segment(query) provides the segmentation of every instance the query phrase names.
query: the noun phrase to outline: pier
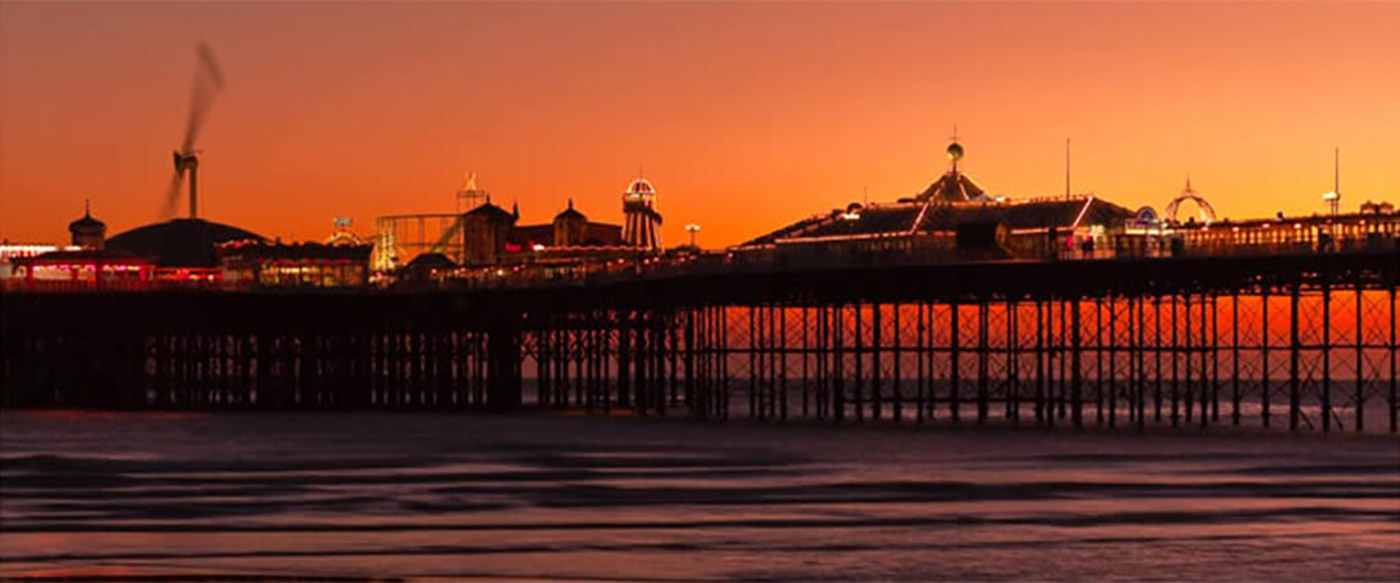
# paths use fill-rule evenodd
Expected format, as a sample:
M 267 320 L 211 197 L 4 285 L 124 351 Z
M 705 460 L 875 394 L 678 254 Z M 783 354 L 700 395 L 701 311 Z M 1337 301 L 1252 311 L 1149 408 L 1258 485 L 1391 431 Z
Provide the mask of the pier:
M 559 410 L 729 420 L 994 424 L 1116 428 L 1248 426 L 1299 432 L 1397 432 L 1397 289 L 1400 285 L 1400 252 L 1387 248 L 1341 252 L 1068 261 L 1002 261 L 919 265 L 881 264 L 669 272 L 596 283 L 430 290 L 194 290 L 64 293 L 4 293 L 2 402 L 5 407 L 82 407 L 133 410 Z

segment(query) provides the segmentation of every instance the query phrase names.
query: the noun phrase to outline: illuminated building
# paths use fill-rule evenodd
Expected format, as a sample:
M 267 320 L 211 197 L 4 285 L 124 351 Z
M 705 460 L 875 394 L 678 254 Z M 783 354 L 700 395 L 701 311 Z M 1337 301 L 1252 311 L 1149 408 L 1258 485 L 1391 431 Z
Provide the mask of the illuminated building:
M 1180 250 L 1210 254 L 1246 254 L 1262 250 L 1303 253 L 1393 248 L 1400 236 L 1400 213 L 1372 209 L 1363 212 L 1234 221 L 1226 220 L 1209 223 L 1192 223 L 1176 226 L 1171 232 L 1171 237 Z
M 622 242 L 628 246 L 650 250 L 661 250 L 659 230 L 663 219 L 655 207 L 656 192 L 651 182 L 643 178 L 636 178 L 623 194 L 625 224 L 622 233 Z
M 22 280 L 21 286 L 28 289 L 53 290 L 122 289 L 144 289 L 152 277 L 153 269 L 151 262 L 139 256 L 124 251 L 105 248 L 105 224 L 91 216 L 90 208 L 85 208 L 84 216 L 70 223 L 69 229 L 73 247 L 13 258 L 13 280 Z
M 0 261 L 11 261 L 22 258 L 31 257 L 54 251 L 63 249 L 57 245 L 30 243 L 11 243 L 6 241 L 0 243 Z
M 223 278 L 215 246 L 232 241 L 244 241 L 265 242 L 265 238 L 244 229 L 194 218 L 184 218 L 136 228 L 117 235 L 106 242 L 108 248 L 148 259 L 156 266 L 155 279 L 168 281 L 216 283 Z
M 89 203 L 85 201 L 85 212 L 84 216 L 70 223 L 69 228 L 72 245 L 81 249 L 94 250 L 102 250 L 105 245 L 106 224 L 92 217 Z
M 622 227 L 615 225 L 589 221 L 583 213 L 574 208 L 573 200 L 569 199 L 567 208 L 557 214 L 551 222 L 546 224 L 518 226 L 513 229 L 509 237 L 507 251 L 512 253 L 541 251 L 546 248 L 556 250 L 571 248 L 620 246 L 622 239 Z
M 399 280 L 407 283 L 449 279 L 500 282 L 513 278 L 540 280 L 575 278 L 601 272 L 614 272 L 654 262 L 661 254 L 658 230 L 661 218 L 655 209 L 654 190 L 650 182 L 638 178 L 629 185 L 623 200 L 626 226 L 591 221 L 570 201 L 549 223 L 520 225 L 518 204 L 509 211 L 492 203 L 489 196 L 484 196 L 481 204 L 461 215 L 460 226 L 447 229 L 441 236 L 440 241 L 451 241 L 460 230 L 460 243 L 455 254 L 437 251 L 439 246 L 429 247 L 398 271 Z M 454 260 L 454 255 L 463 259 L 460 263 Z
M 23 243 L 11 243 L 3 240 L 0 244 L 0 281 L 8 280 L 14 276 L 15 262 L 20 259 L 37 256 L 46 253 L 59 250 L 58 246 L 45 244 Z
M 153 268 L 149 261 L 122 252 L 80 249 L 56 251 L 37 256 L 17 260 L 14 279 L 23 281 L 23 287 L 31 289 L 143 289 L 151 279 Z
M 1135 212 L 1092 195 L 1059 195 L 1016 200 L 990 195 L 959 167 L 965 149 L 956 141 L 947 148 L 950 169 L 917 195 L 891 203 L 853 204 L 799 221 L 731 249 L 739 260 L 768 261 L 789 265 L 881 261 L 927 262 L 1014 259 L 1040 260 L 1238 254 L 1314 253 L 1394 246 L 1400 231 L 1400 215 L 1387 203 L 1367 203 L 1359 213 L 1321 215 L 1240 221 L 1216 220 L 1215 208 L 1188 183 L 1167 205 L 1164 217 L 1148 206 Z M 1176 217 L 1184 203 L 1194 204 L 1197 212 L 1183 222 Z
M 494 266 L 534 262 L 542 253 L 556 258 L 568 256 L 593 257 L 603 248 L 613 248 L 632 256 L 640 250 L 650 253 L 659 252 L 661 216 L 655 207 L 655 191 L 651 182 L 640 178 L 632 181 L 623 195 L 624 225 L 590 221 L 569 199 L 567 206 L 546 223 L 521 225 L 518 204 L 509 211 L 491 202 L 490 194 L 478 187 L 474 175 L 469 175 L 457 197 L 458 205 L 467 204 L 466 210 L 453 213 L 393 215 L 377 218 L 372 263 L 376 271 L 390 272 L 421 254 L 436 253 L 463 267 Z
M 368 284 L 370 245 L 362 244 L 285 243 L 247 240 L 226 242 L 216 247 L 222 271 L 222 279 L 226 284 L 283 287 L 295 286 L 316 287 L 335 287 L 362 286 Z
M 455 264 L 466 267 L 503 265 L 534 262 L 542 253 L 554 258 L 596 256 L 601 248 L 619 248 L 634 256 L 637 250 L 659 251 L 661 215 L 655 211 L 654 187 L 644 179 L 633 180 L 622 198 L 626 226 L 591 221 L 569 200 L 567 206 L 546 223 L 521 225 L 518 205 L 509 211 L 492 203 L 489 193 L 477 187 L 474 174 L 469 176 L 458 194 L 458 204 L 475 205 L 457 214 L 420 214 L 379 217 L 376 221 L 378 231 L 374 240 L 373 266 L 379 271 L 391 271 L 421 254 L 440 254 Z
M 1037 258 L 1091 254 L 1108 246 L 1110 233 L 1121 229 L 1136 215 L 1130 210 L 1091 195 L 1049 196 L 1016 201 L 988 195 L 985 189 L 959 167 L 966 151 L 956 140 L 947 147 L 950 169 L 917 194 L 891 203 L 854 203 L 789 225 L 736 247 L 735 251 L 768 256 L 819 261 L 825 258 L 857 258 L 880 259 L 907 257 L 934 260 Z
M 519 218 L 518 207 L 509 212 L 491 203 L 488 198 L 483 204 L 465 213 L 463 223 L 463 266 L 487 266 L 532 263 L 543 256 L 555 258 L 595 256 L 600 249 L 612 249 L 635 253 L 637 248 L 622 243 L 622 228 L 617 225 L 592 222 L 569 201 L 568 207 L 556 215 L 550 223 L 531 225 L 516 225 Z

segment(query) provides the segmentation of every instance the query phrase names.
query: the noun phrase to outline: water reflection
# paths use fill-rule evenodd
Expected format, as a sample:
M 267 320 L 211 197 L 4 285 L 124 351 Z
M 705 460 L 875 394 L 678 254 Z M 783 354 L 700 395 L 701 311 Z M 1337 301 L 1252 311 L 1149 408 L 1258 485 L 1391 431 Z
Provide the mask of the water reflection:
M 621 420 L 388 414 L 240 415 L 77 415 L 3 413 L 0 525 L 0 575 L 11 577 L 67 573 L 133 576 L 397 577 L 426 580 L 497 579 L 745 580 L 1222 578 L 1297 580 L 1400 576 L 1400 444 L 1389 438 L 1302 439 L 1274 436 L 1131 435 L 1038 431 L 727 425 Z

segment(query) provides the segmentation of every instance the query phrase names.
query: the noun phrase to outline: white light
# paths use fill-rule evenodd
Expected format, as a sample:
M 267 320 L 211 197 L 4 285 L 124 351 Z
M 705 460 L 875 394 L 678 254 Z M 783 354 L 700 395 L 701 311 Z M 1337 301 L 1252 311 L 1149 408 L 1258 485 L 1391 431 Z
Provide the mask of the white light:
M 537 251 L 542 251 L 546 248 L 544 245 L 536 243 L 532 247 L 533 250 L 539 252 Z
M 1322 196 L 1323 200 L 1331 201 L 1336 199 L 1340 196 L 1335 191 L 1331 191 L 1323 194 Z

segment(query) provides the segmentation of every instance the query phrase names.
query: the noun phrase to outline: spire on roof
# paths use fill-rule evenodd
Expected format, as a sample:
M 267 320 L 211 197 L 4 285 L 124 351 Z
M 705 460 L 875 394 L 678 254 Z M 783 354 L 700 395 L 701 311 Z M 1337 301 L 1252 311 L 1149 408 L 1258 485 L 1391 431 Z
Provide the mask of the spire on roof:
M 954 126 L 954 132 L 950 139 L 951 141 L 946 150 L 947 155 L 951 162 L 951 170 L 954 174 L 958 172 L 958 161 L 964 156 L 964 150 L 960 143 L 960 139 L 958 135 L 956 126 Z

